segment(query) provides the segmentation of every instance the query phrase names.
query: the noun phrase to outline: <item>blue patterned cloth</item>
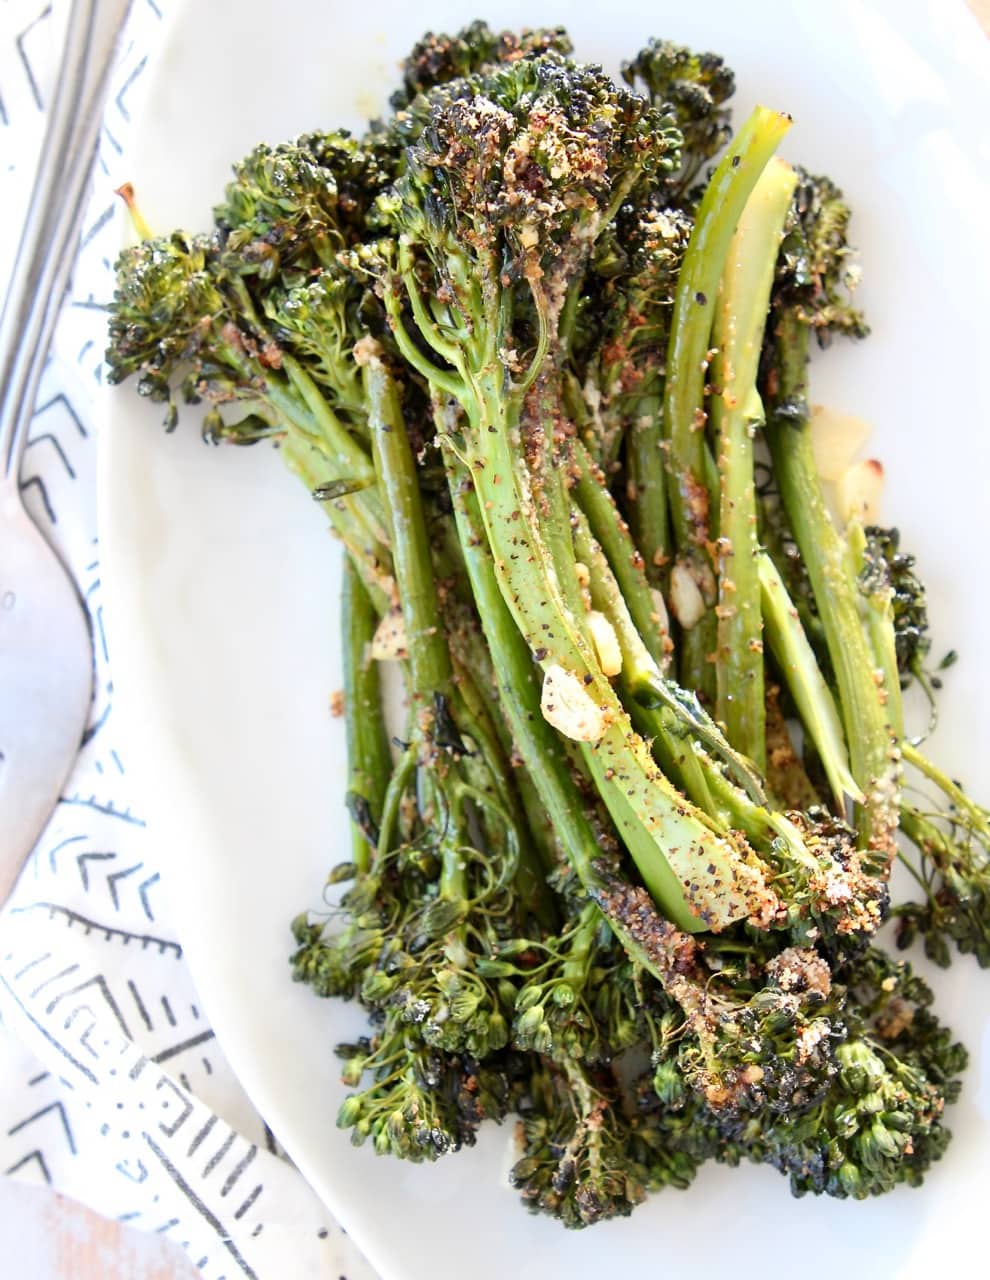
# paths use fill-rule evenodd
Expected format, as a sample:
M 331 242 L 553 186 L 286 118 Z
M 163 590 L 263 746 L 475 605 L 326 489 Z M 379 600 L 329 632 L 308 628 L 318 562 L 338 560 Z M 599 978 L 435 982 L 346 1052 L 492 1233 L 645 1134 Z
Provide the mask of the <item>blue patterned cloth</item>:
M 154 838 L 130 800 L 126 750 L 114 715 L 112 669 L 104 634 L 95 500 L 97 403 L 103 372 L 104 310 L 121 233 L 115 187 L 125 180 L 131 120 L 162 37 L 166 0 L 133 0 L 102 129 L 91 200 L 70 291 L 64 305 L 33 421 L 20 479 L 26 506 L 72 570 L 89 610 L 95 644 L 95 698 L 79 759 L 57 808 L 0 919 L 0 1173 L 51 1186 L 106 1215 L 176 1240 L 208 1280 L 238 1277 L 374 1280 L 371 1269 L 286 1159 L 275 1137 L 245 1096 L 205 1017 L 168 917 Z M 0 15 L 0 198 L 11 220 L 26 204 L 65 7 L 38 0 L 5 0 Z

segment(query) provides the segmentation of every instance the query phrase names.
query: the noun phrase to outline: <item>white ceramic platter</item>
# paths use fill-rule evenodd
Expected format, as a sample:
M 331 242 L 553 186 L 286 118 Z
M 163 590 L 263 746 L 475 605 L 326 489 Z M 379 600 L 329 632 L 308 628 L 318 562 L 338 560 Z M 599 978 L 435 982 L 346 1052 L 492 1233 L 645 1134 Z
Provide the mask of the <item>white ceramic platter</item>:
M 162 434 L 158 409 L 140 403 L 129 386 L 111 396 L 103 459 L 102 526 L 113 659 L 150 827 L 161 847 L 175 917 L 202 999 L 243 1083 L 301 1169 L 388 1280 L 592 1280 L 616 1271 L 695 1277 L 764 1275 L 918 1277 L 962 1263 L 984 1240 L 983 1190 L 990 1175 L 990 978 L 963 961 L 938 981 L 941 1009 L 974 1051 L 963 1100 L 952 1112 L 955 1143 L 922 1191 L 903 1190 L 868 1205 L 791 1199 L 785 1181 L 769 1169 L 705 1169 L 688 1193 L 664 1192 L 627 1219 L 575 1234 L 525 1213 L 505 1185 L 510 1129 L 489 1127 L 478 1146 L 430 1167 L 407 1167 L 352 1148 L 333 1122 L 342 1095 L 331 1046 L 361 1025 L 356 1010 L 317 999 L 288 979 L 289 919 L 319 901 L 323 876 L 346 850 L 343 730 L 328 714 L 328 695 L 340 684 L 337 635 L 338 551 L 325 532 L 321 514 L 264 449 L 205 451 L 191 413 L 173 436 Z M 815 369 L 814 398 L 871 420 L 889 476 L 888 518 L 901 527 L 929 583 L 939 651 L 955 645 L 963 657 L 947 678 L 935 756 L 983 797 L 989 796 L 990 612 L 984 572 L 990 439 L 987 211 L 990 207 L 990 168 L 983 131 L 990 104 L 990 50 L 960 1 L 810 4 L 794 0 L 614 0 L 608 5 L 509 1 L 480 15 L 500 26 L 565 22 L 581 56 L 614 68 L 655 33 L 720 51 L 738 72 L 738 119 L 758 100 L 793 113 L 796 123 L 782 154 L 833 175 L 851 197 L 865 277 L 861 295 L 875 332 L 864 345 L 834 349 Z M 143 211 L 156 228 L 203 228 L 231 163 L 260 139 L 275 142 L 306 129 L 360 123 L 384 104 L 400 56 L 426 27 L 451 31 L 478 15 L 473 5 L 322 0 L 214 0 L 178 6 L 135 148 L 132 175 Z

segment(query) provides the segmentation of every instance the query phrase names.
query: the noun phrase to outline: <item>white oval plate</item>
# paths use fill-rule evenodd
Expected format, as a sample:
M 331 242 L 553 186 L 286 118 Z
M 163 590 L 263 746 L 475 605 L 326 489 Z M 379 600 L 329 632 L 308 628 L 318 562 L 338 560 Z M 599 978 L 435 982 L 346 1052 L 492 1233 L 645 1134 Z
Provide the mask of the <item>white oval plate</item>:
M 974 1051 L 963 1100 L 950 1115 L 956 1141 L 926 1185 L 865 1204 L 790 1199 L 785 1181 L 768 1168 L 704 1169 L 689 1193 L 663 1192 L 628 1219 L 574 1234 L 525 1213 L 505 1185 L 511 1127 L 487 1127 L 478 1146 L 429 1167 L 409 1167 L 352 1149 L 333 1121 L 343 1095 L 331 1047 L 360 1026 L 359 1012 L 289 982 L 289 919 L 318 902 L 325 871 L 347 850 L 342 726 L 328 716 L 328 695 L 340 684 L 337 633 L 338 553 L 317 510 L 266 449 L 205 451 L 192 412 L 171 437 L 160 430 L 160 413 L 125 388 L 111 395 L 102 471 L 102 530 L 115 672 L 151 828 L 162 849 L 174 915 L 196 981 L 222 1043 L 249 1093 L 311 1183 L 388 1280 L 592 1279 L 622 1269 L 702 1278 L 792 1269 L 804 1275 L 919 1276 L 960 1263 L 983 1237 L 983 1189 L 990 1174 L 990 979 L 965 960 L 939 979 L 940 1009 Z M 861 296 L 875 330 L 868 343 L 835 349 L 815 370 L 814 397 L 876 424 L 875 449 L 888 465 L 890 519 L 899 524 L 929 583 L 938 650 L 959 646 L 963 658 L 946 679 L 936 757 L 984 797 L 990 796 L 986 736 L 990 707 L 985 638 L 990 632 L 983 550 L 990 440 L 987 218 L 990 172 L 983 138 L 990 64 L 986 43 L 959 0 L 906 3 L 628 0 L 553 6 L 510 0 L 486 15 L 499 26 L 567 22 L 580 56 L 616 67 L 653 33 L 723 53 L 738 75 L 737 120 L 759 99 L 796 117 L 783 154 L 833 175 L 851 197 L 865 277 Z M 474 4 L 328 3 L 324 0 L 213 0 L 179 7 L 133 153 L 133 178 L 143 210 L 157 228 L 204 228 L 232 161 L 261 139 L 274 142 L 311 128 L 360 123 L 385 103 L 400 56 L 427 26 L 450 31 L 475 16 Z

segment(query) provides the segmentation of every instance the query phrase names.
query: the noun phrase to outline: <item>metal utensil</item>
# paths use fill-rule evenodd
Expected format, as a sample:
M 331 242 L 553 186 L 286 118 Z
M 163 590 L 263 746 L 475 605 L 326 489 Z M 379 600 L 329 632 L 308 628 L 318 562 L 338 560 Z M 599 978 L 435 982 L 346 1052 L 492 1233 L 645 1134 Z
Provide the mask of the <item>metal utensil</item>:
M 86 611 L 66 568 L 23 508 L 18 483 L 19 469 L 41 374 L 75 255 L 111 61 L 130 0 L 72 0 L 65 45 L 28 212 L 0 322 L 0 902 L 4 901 L 56 802 L 80 746 L 92 695 L 92 646 Z

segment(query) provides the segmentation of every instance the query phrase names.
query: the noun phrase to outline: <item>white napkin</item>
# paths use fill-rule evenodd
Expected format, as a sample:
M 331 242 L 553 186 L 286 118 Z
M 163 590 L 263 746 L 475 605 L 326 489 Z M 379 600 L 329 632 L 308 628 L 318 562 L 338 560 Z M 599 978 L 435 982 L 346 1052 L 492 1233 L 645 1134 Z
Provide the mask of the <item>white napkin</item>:
M 154 836 L 130 805 L 126 750 L 114 717 L 112 676 L 104 638 L 95 512 L 96 396 L 102 377 L 106 301 L 112 290 L 112 268 L 121 236 L 115 187 L 127 178 L 127 147 L 132 120 L 160 42 L 167 0 L 134 0 L 106 110 L 91 201 L 70 292 L 64 305 L 28 442 L 21 479 L 25 501 L 76 577 L 92 618 L 96 665 L 95 698 L 85 742 L 64 793 L 0 920 L 0 1173 L 54 1187 L 103 1214 L 177 1240 L 207 1280 L 227 1278 L 375 1280 L 372 1270 L 293 1168 L 239 1085 L 205 1018 L 166 912 Z M 0 11 L 0 207 L 10 219 L 9 244 L 29 189 L 64 11 L 41 0 L 6 0 Z

